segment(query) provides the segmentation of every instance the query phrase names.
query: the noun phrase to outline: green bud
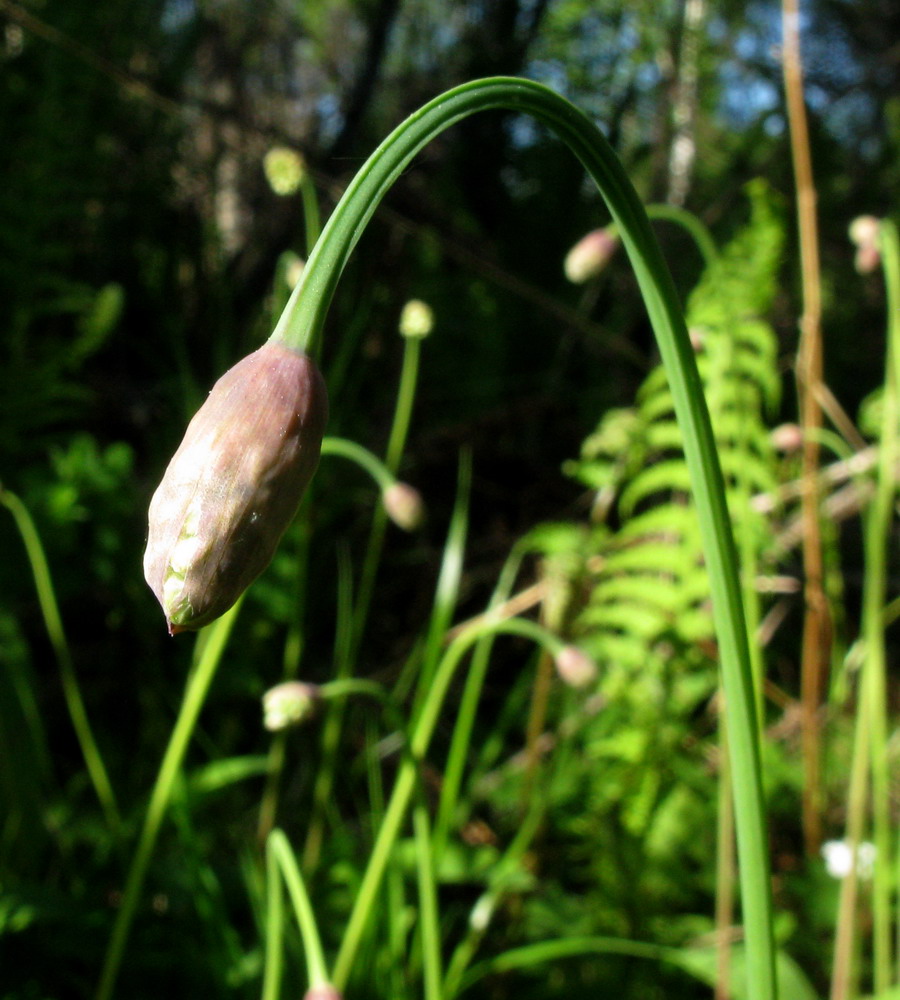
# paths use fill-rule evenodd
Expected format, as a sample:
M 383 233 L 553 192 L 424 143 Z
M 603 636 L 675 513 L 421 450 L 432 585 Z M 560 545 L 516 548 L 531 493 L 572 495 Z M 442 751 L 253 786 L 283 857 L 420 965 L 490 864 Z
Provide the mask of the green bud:
M 262 698 L 265 729 L 275 732 L 297 725 L 309 718 L 321 696 L 319 689 L 316 685 L 298 681 L 285 681 L 268 690 Z
M 283 534 L 294 517 L 303 494 L 317 466 L 327 413 L 327 396 L 324 382 L 311 358 L 281 344 L 268 343 L 230 368 L 216 383 L 202 407 L 193 418 L 150 503 L 148 540 L 144 558 L 144 577 L 162 605 L 171 633 L 203 627 L 226 612 L 270 561 Z
M 276 195 L 287 196 L 292 195 L 297 192 L 302 182 L 306 167 L 305 162 L 301 154 L 292 149 L 278 146 L 269 150 L 264 157 L 263 165 L 265 174 L 271 188 Z
M 401 313 L 399 324 L 400 333 L 407 338 L 420 339 L 429 335 L 433 328 L 434 322 L 434 316 L 432 308 L 426 303 L 417 299 L 412 299 L 405 304 Z

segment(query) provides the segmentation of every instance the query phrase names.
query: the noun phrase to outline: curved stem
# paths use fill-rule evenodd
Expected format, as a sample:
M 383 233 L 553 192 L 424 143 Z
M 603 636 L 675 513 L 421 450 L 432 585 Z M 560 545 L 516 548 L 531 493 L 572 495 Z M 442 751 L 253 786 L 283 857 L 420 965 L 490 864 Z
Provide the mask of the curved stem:
M 415 785 L 419 763 L 427 750 L 452 679 L 464 655 L 479 638 L 489 633 L 518 635 L 540 643 L 556 655 L 563 644 L 559 639 L 534 622 L 522 619 L 513 619 L 505 621 L 488 621 L 466 629 L 451 644 L 442 657 L 410 738 L 409 754 L 405 757 L 398 773 L 389 803 L 380 827 L 334 966 L 333 983 L 340 992 L 344 989 L 380 886 L 390 854 L 394 846 Z
M 568 101 L 531 80 L 495 78 L 469 83 L 445 93 L 416 112 L 383 142 L 361 169 L 333 213 L 271 338 L 307 351 L 318 337 L 342 270 L 362 232 L 387 190 L 425 144 L 445 129 L 478 111 L 501 110 L 531 114 L 563 139 L 596 182 L 632 262 L 668 377 L 696 502 L 710 580 L 731 741 L 748 965 L 753 971 L 749 994 L 756 1000 L 770 1000 L 777 995 L 772 938 L 768 856 L 759 760 L 758 727 L 736 556 L 719 463 L 699 375 L 674 285 L 639 199 L 614 151 L 596 126 Z
M 715 263 L 719 257 L 718 249 L 709 230 L 699 218 L 687 210 L 672 205 L 655 203 L 645 206 L 647 216 L 652 220 L 662 220 L 671 222 L 681 226 L 693 239 L 707 267 Z M 618 228 L 613 224 L 607 229 L 611 234 L 618 236 Z
M 673 205 L 661 204 L 650 204 L 646 209 L 648 216 L 651 220 L 664 220 L 680 225 L 691 235 L 707 266 L 715 263 L 718 259 L 719 253 L 710 231 L 698 217 L 684 209 Z
M 396 480 L 384 463 L 366 448 L 351 440 L 332 436 L 327 436 L 322 440 L 321 451 L 322 456 L 330 455 L 343 457 L 353 461 L 369 474 L 382 491 L 391 486 Z
M 55 594 L 48 562 L 37 530 L 27 508 L 15 494 L 0 487 L 0 503 L 10 510 L 24 545 L 31 568 L 45 627 L 58 663 L 62 688 L 68 711 L 90 778 L 110 831 L 116 838 L 120 835 L 122 826 L 121 817 L 114 792 L 86 710 Z
M 310 991 L 330 985 L 322 947 L 311 902 L 292 850 L 284 832 L 275 828 L 270 834 L 267 844 L 267 856 L 274 860 L 279 867 L 293 905 L 303 944 L 307 967 L 307 973 Z

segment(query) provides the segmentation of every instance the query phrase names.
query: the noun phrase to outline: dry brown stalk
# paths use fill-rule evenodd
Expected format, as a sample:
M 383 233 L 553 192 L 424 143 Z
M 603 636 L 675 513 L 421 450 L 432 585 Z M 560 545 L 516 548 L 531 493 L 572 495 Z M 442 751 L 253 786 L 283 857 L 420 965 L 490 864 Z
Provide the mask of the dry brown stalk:
M 821 392 L 823 365 L 821 326 L 821 296 L 816 201 L 803 90 L 797 0 L 782 0 L 783 45 L 782 60 L 796 192 L 801 265 L 803 310 L 800 322 L 800 338 L 796 366 L 801 426 L 804 432 L 802 513 L 803 521 L 803 560 L 805 580 L 805 611 L 801 659 L 801 698 L 804 714 L 803 754 L 805 778 L 802 811 L 805 847 L 809 855 L 817 854 L 821 841 L 820 725 L 818 712 L 830 657 L 831 643 L 831 619 L 824 591 L 818 479 L 820 448 L 816 433 L 822 426 Z

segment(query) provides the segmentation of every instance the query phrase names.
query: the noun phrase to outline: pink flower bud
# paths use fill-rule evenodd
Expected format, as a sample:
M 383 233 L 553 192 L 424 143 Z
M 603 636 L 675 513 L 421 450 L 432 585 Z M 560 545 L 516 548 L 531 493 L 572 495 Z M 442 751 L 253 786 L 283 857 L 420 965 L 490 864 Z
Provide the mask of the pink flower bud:
M 268 690 L 264 695 L 262 700 L 265 729 L 275 732 L 298 725 L 310 717 L 321 697 L 320 690 L 316 685 L 299 681 L 285 681 Z
M 618 238 L 612 235 L 605 229 L 598 229 L 587 234 L 569 250 L 564 262 L 564 271 L 569 281 L 576 284 L 581 284 L 600 274 L 607 264 L 618 246 Z
M 342 996 L 333 986 L 325 984 L 310 988 L 304 996 L 304 1000 L 342 1000 Z
M 771 430 L 770 439 L 773 446 L 777 451 L 788 454 L 798 451 L 803 445 L 804 437 L 802 428 L 794 423 L 785 423 Z
M 881 258 L 879 241 L 880 233 L 880 220 L 873 216 L 868 215 L 855 218 L 850 225 L 848 233 L 850 239 L 857 247 L 854 262 L 855 269 L 861 274 L 868 274 L 874 272 L 880 266 Z
M 223 374 L 191 422 L 150 504 L 148 541 L 144 557 L 144 576 L 162 605 L 171 633 L 202 627 L 227 611 L 270 561 L 280 539 L 296 513 L 304 491 L 317 466 L 327 412 L 327 393 L 321 376 L 310 358 L 282 344 L 267 343 Z
M 597 677 L 597 667 L 595 663 L 584 651 L 573 645 L 566 645 L 560 650 L 555 659 L 558 675 L 568 685 L 575 688 L 582 688 L 592 683 Z
M 397 526 L 407 531 L 414 531 L 420 527 L 424 519 L 424 507 L 421 495 L 418 490 L 406 483 L 397 481 L 384 489 L 382 493 L 382 502 L 389 517 Z

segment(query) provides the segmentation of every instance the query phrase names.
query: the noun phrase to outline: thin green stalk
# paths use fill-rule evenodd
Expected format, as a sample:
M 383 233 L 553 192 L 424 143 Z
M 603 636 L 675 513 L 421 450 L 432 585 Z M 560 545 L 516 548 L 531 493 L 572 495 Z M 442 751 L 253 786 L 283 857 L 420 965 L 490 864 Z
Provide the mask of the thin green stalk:
M 854 863 L 842 882 L 836 931 L 831 1000 L 843 1000 L 850 995 L 855 932 L 858 876 L 855 860 L 864 829 L 867 772 L 871 768 L 876 857 L 873 892 L 874 993 L 886 992 L 892 977 L 890 926 L 891 877 L 897 877 L 890 862 L 890 776 L 887 769 L 885 614 L 888 542 L 896 490 L 895 470 L 900 446 L 898 435 L 900 372 L 900 250 L 895 226 L 883 220 L 881 242 L 888 308 L 888 343 L 881 432 L 875 492 L 865 519 L 865 568 L 861 622 L 864 656 L 860 680 L 847 803 L 847 840 Z
M 693 239 L 703 259 L 705 267 L 709 267 L 718 260 L 719 254 L 714 240 L 709 230 L 699 218 L 692 213 L 682 208 L 672 205 L 654 203 L 646 206 L 646 213 L 651 220 L 662 220 L 669 221 L 681 226 Z M 611 235 L 618 235 L 617 226 L 609 226 Z
M 479 641 L 474 651 L 456 717 L 440 790 L 440 794 L 433 835 L 435 856 L 439 862 L 447 842 L 454 810 L 457 805 L 466 758 L 470 750 L 472 733 L 494 641 L 494 635 L 488 634 Z M 496 586 L 488 604 L 488 614 L 508 599 L 524 555 L 523 549 L 518 545 L 513 548 L 502 570 Z
M 852 863 L 849 872 L 841 880 L 833 955 L 830 1000 L 848 1000 L 851 994 L 852 973 L 858 887 L 858 876 L 856 858 L 858 846 L 862 840 L 864 827 L 868 768 L 867 750 L 870 700 L 864 695 L 861 684 L 854 728 L 846 809 L 847 817 L 845 838 L 851 852 Z
M 421 339 L 416 337 L 404 337 L 404 349 L 403 360 L 386 454 L 386 466 L 393 475 L 397 474 L 406 442 L 417 385 Z M 378 507 L 373 517 L 363 563 L 357 600 L 357 612 L 355 628 L 355 639 L 357 646 L 361 640 L 369 613 L 375 580 L 382 553 L 387 522 L 386 512 Z
M 425 1000 L 442 1000 L 442 971 L 440 930 L 435 872 L 435 858 L 432 852 L 431 832 L 427 806 L 421 793 L 413 811 L 413 824 L 415 848 L 419 905 L 418 927 L 421 944 Z
M 170 802 L 175 782 L 211 683 L 221 659 L 232 627 L 242 602 L 240 599 L 226 614 L 198 635 L 195 665 L 188 680 L 180 711 L 168 743 L 151 796 L 138 842 L 134 852 L 104 962 L 95 1000 L 110 1000 L 113 994 L 149 864 L 163 818 Z
M 331 800 L 336 770 L 340 759 L 338 753 L 342 723 L 346 705 L 344 700 L 330 706 L 322 728 L 321 756 L 314 783 L 311 807 L 302 857 L 303 868 L 309 873 L 318 866 L 325 830 L 325 815 Z M 334 658 L 336 679 L 340 680 L 348 678 L 353 669 L 353 615 L 351 562 L 346 546 L 338 549 L 337 613 Z
M 673 205 L 659 204 L 647 205 L 647 213 L 650 219 L 666 220 L 680 225 L 691 235 L 704 259 L 704 263 L 709 266 L 718 260 L 718 250 L 710 232 L 700 219 L 692 213 Z
M 456 499 L 446 540 L 424 647 L 420 662 L 413 716 L 418 712 L 422 703 L 427 696 L 456 607 L 464 561 L 465 548 L 468 531 L 468 515 L 472 473 L 472 461 L 470 452 L 464 451 L 460 456 Z
M 282 966 L 282 946 L 284 926 L 284 911 L 281 880 L 279 876 L 279 864 L 274 851 L 269 848 L 271 839 L 267 842 L 266 861 L 266 932 L 263 985 L 261 1000 L 279 1000 Z
M 891 895 L 893 872 L 891 861 L 890 804 L 891 800 L 888 745 L 886 655 L 883 614 L 886 599 L 889 543 L 897 485 L 895 471 L 900 451 L 898 436 L 900 377 L 900 251 L 896 229 L 891 222 L 881 222 L 881 245 L 887 294 L 888 320 L 888 345 L 882 409 L 882 420 L 875 492 L 865 520 L 865 570 L 862 611 L 862 628 L 866 654 L 864 695 L 869 701 L 873 829 L 876 858 L 873 885 L 874 986 L 876 995 L 885 992 L 891 983 L 893 963 L 891 933 Z
M 28 557 L 45 627 L 58 663 L 62 688 L 69 715 L 93 786 L 108 826 L 114 837 L 118 838 L 122 825 L 116 798 L 90 724 L 55 595 L 48 563 L 39 535 L 28 510 L 18 496 L 0 487 L 0 501 L 11 513 L 23 542 Z
M 410 955 L 407 950 L 408 926 L 404 896 L 405 882 L 405 866 L 399 863 L 395 851 L 389 860 L 387 871 L 388 889 L 393 880 L 397 893 L 397 909 L 389 913 L 386 899 L 380 898 L 373 919 L 386 928 L 381 942 L 389 942 L 387 949 L 381 944 L 370 953 L 367 967 L 370 971 L 370 981 L 367 985 L 377 993 L 399 997 L 414 974 L 412 968 L 416 956 Z M 385 813 L 385 794 L 382 756 L 378 750 L 379 734 L 370 715 L 364 717 L 363 745 L 368 749 L 364 756 L 369 800 L 368 813 L 365 820 L 367 833 L 373 842 L 376 838 Z M 396 991 L 398 981 L 404 986 L 394 994 L 392 988 Z M 385 988 L 385 979 L 392 986 Z
M 397 402 L 389 440 L 387 463 L 383 464 L 371 453 L 355 443 L 328 436 L 323 441 L 323 454 L 332 453 L 358 461 L 373 477 L 383 491 L 394 482 L 405 442 L 415 388 L 418 364 L 409 361 L 411 340 L 407 337 Z M 378 505 L 374 511 L 367 543 L 352 622 L 346 634 L 348 644 L 342 661 L 348 674 L 351 669 L 365 629 L 388 520 L 384 506 Z M 322 807 L 327 800 L 333 783 L 333 769 L 342 720 L 342 710 L 332 710 L 323 732 L 323 761 L 320 766 L 315 785 L 313 815 L 315 822 L 311 822 L 304 851 L 304 866 L 308 868 L 317 863 L 322 831 L 321 823 Z M 413 356 L 418 359 L 418 341 Z
M 509 881 L 521 869 L 522 859 L 537 834 L 548 808 L 550 796 L 534 795 L 531 799 L 526 813 L 513 840 L 493 867 L 489 887 L 476 902 L 471 911 L 466 934 L 454 950 L 445 976 L 443 994 L 444 1000 L 451 1000 L 460 992 L 462 980 L 489 925 L 490 919 L 508 890 Z
M 682 968 L 687 966 L 680 949 L 631 940 L 602 937 L 576 937 L 536 943 L 513 949 L 473 966 L 460 985 L 459 992 L 463 992 L 488 975 L 552 964 L 567 958 L 599 954 L 620 955 L 666 963 Z
M 388 488 L 396 482 L 396 478 L 385 464 L 370 451 L 361 445 L 351 440 L 327 435 L 322 441 L 321 452 L 323 456 L 339 456 L 353 461 L 369 474 L 382 491 Z
M 777 996 L 772 928 L 768 853 L 758 743 L 758 728 L 737 561 L 716 448 L 696 364 L 675 288 L 640 200 L 612 148 L 597 127 L 567 100 L 528 79 L 498 78 L 465 83 L 430 102 L 399 126 L 364 164 L 335 209 L 271 338 L 302 350 L 317 339 L 344 266 L 364 228 L 389 188 L 423 146 L 445 129 L 478 111 L 497 110 L 531 114 L 563 139 L 596 182 L 631 260 L 667 373 L 677 419 L 682 432 L 710 580 L 714 619 L 719 646 L 731 741 L 748 967 L 754 971 L 749 993 L 756 1000 L 769 1000 Z
M 387 929 L 385 936 L 387 943 L 387 956 L 389 964 L 390 990 L 389 994 L 393 1000 L 408 1000 L 409 994 L 407 979 L 405 975 L 406 933 L 407 929 L 404 920 L 406 909 L 403 871 L 395 864 L 390 866 L 386 874 Z
M 418 378 L 419 363 L 421 350 L 421 337 L 404 337 L 404 346 L 403 359 L 393 419 L 386 454 L 386 464 L 395 474 L 399 468 L 408 433 Z
M 306 605 L 305 599 L 308 580 L 308 564 L 311 532 L 308 508 L 305 504 L 301 509 L 296 523 L 297 545 L 294 560 L 295 564 L 292 582 L 292 599 L 297 612 L 290 621 L 284 643 L 282 677 L 286 681 L 295 679 L 299 673 L 304 647 L 304 621 L 301 611 Z M 261 797 L 257 827 L 257 837 L 260 847 L 264 845 L 276 822 L 281 777 L 285 763 L 287 734 L 283 732 L 274 733 L 268 756 L 265 785 Z
M 548 648 L 555 654 L 562 646 L 561 641 L 536 623 L 521 619 L 513 619 L 502 622 L 488 621 L 471 627 L 459 635 L 450 645 L 440 661 L 431 686 L 415 725 L 410 742 L 410 752 L 403 760 L 343 937 L 334 968 L 334 986 L 341 991 L 345 987 L 364 932 L 373 909 L 387 862 L 394 846 L 415 785 L 419 763 L 426 752 L 451 681 L 464 655 L 480 637 L 490 632 L 523 636 Z
M 444 547 L 432 606 L 424 640 L 417 643 L 407 658 L 394 685 L 394 696 L 397 701 L 405 700 L 414 681 L 416 685 L 411 717 L 415 720 L 444 646 L 457 603 L 468 527 L 468 504 L 471 479 L 471 455 L 465 450 L 460 456 L 456 498 Z
M 882 220 L 880 227 L 880 245 L 886 290 L 888 323 L 889 363 L 890 372 L 887 381 L 890 387 L 894 412 L 894 422 L 889 430 L 892 440 L 891 448 L 896 452 L 897 446 L 897 395 L 900 390 L 900 235 L 895 224 L 889 220 Z M 900 983 L 900 910 L 896 916 L 896 933 L 895 952 L 897 964 L 894 974 L 894 983 Z M 894 856 L 893 873 L 899 908 L 900 904 L 900 843 Z M 887 607 L 881 610 L 882 628 L 887 627 Z M 886 796 L 881 805 L 886 811 L 889 807 L 889 800 Z M 884 480 L 889 479 L 891 467 L 884 470 Z M 886 875 L 889 867 L 885 858 L 884 866 Z M 879 711 L 886 705 L 886 700 Z M 883 632 L 880 639 L 883 643 Z
M 327 702 L 354 696 L 361 696 L 374 699 L 384 708 L 390 728 L 399 730 L 403 728 L 404 720 L 397 705 L 383 685 L 375 681 L 366 679 L 359 679 L 350 677 L 335 680 L 321 685 L 318 690 L 321 698 Z
M 325 959 L 311 902 L 293 852 L 283 831 L 276 828 L 270 834 L 267 845 L 267 853 L 274 858 L 279 867 L 293 905 L 304 949 L 306 960 L 309 989 L 325 988 L 330 985 Z

